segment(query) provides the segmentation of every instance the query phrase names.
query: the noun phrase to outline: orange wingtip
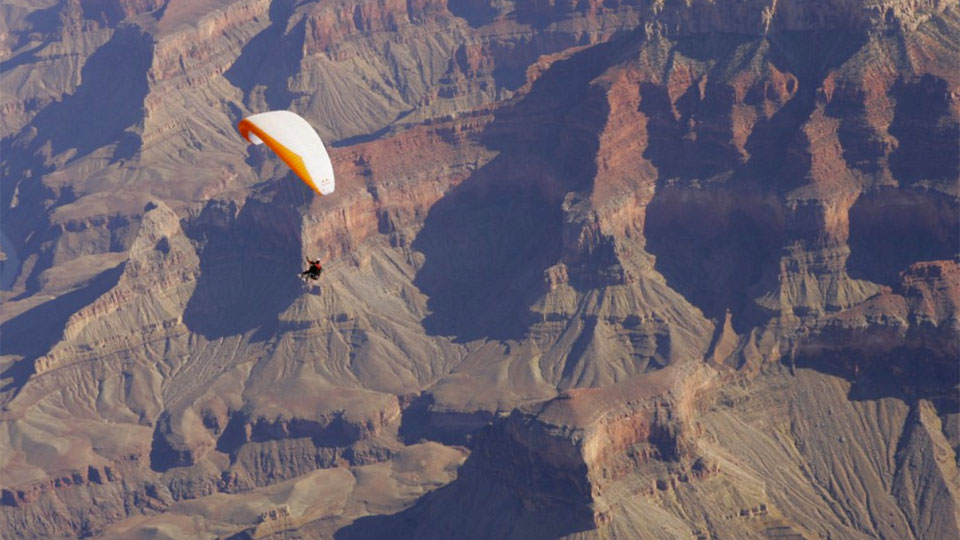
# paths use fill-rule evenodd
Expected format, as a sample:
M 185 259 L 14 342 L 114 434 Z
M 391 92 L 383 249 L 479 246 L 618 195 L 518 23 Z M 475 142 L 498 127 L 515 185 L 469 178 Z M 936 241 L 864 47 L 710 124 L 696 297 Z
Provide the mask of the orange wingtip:
M 249 132 L 252 132 L 279 156 L 301 179 L 306 184 L 319 196 L 323 195 L 316 186 L 312 178 L 309 173 L 303 160 L 299 155 L 288 148 L 269 135 L 247 119 L 243 119 L 238 124 L 237 128 L 241 135 L 250 142 Z

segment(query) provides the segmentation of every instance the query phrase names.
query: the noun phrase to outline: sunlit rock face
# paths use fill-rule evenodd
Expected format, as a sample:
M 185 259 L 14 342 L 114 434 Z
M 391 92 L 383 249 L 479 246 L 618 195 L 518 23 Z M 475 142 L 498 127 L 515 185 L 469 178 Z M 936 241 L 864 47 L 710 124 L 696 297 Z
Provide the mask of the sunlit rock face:
M 3 245 L 0 323 L 0 536 L 13 538 L 266 537 L 290 534 L 314 538 L 566 538 L 952 538 L 960 535 L 960 404 L 958 398 L 960 263 L 960 15 L 954 2 L 776 1 L 507 1 L 53 0 L 0 6 L 0 157 Z M 266 149 L 248 146 L 233 128 L 245 114 L 287 108 L 306 117 L 327 143 L 338 176 L 335 194 L 317 199 Z M 317 285 L 297 279 L 305 257 L 321 257 L 325 270 Z

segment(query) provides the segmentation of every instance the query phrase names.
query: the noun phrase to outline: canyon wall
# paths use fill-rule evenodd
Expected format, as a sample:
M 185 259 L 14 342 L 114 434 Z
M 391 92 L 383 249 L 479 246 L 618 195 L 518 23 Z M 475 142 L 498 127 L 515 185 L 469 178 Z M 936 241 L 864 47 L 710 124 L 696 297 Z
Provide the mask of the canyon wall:
M 321 538 L 448 538 L 470 530 L 475 538 L 948 538 L 958 535 L 960 416 L 957 398 L 960 133 L 960 15 L 954 2 L 508 1 L 74 0 L 0 7 L 0 87 L 4 276 L 11 275 L 0 318 L 0 535 L 15 537 L 267 537 L 289 533 Z M 244 114 L 286 108 L 304 115 L 327 142 L 338 178 L 335 194 L 316 199 L 265 149 L 246 146 L 233 127 Z M 297 279 L 305 256 L 325 261 L 319 284 Z

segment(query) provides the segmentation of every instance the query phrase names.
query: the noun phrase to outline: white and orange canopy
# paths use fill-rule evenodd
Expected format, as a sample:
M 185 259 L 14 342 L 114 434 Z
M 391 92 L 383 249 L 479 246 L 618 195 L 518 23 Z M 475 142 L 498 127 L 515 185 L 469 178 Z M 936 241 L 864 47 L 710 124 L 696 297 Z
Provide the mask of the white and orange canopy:
M 334 193 L 335 183 L 333 167 L 322 141 L 317 133 L 306 120 L 292 112 L 280 110 L 255 114 L 245 118 L 239 122 L 238 127 L 240 134 L 253 144 L 265 144 L 270 148 L 312 189 L 319 195 Z

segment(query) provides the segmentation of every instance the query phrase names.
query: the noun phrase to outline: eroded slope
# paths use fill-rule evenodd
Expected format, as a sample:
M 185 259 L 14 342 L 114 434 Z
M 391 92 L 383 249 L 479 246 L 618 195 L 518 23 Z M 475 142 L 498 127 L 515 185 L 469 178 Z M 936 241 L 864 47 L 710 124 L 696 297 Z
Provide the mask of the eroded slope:
M 656 3 L 445 3 L 129 2 L 117 0 L 31 8 L 11 5 L 5 28 L 3 173 L 4 245 L 20 262 L 3 307 L 2 527 L 11 536 L 269 536 L 286 530 L 334 538 L 447 537 L 469 529 L 477 538 L 652 537 L 664 536 L 931 538 L 956 536 L 958 527 L 957 250 L 958 13 L 948 3 Z M 338 193 L 312 201 L 267 154 L 243 146 L 231 127 L 243 113 L 289 107 L 307 116 L 334 145 Z M 304 288 L 295 277 L 301 258 L 318 254 L 329 262 L 321 285 Z

